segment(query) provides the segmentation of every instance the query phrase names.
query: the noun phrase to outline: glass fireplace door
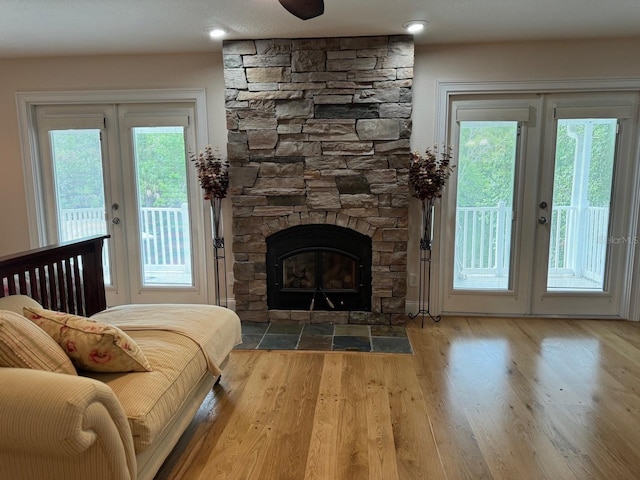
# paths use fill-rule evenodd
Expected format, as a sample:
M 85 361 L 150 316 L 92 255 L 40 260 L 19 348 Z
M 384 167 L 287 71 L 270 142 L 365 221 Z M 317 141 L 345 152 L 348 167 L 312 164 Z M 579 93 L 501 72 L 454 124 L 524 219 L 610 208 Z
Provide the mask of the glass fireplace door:
M 294 254 L 282 260 L 282 294 L 290 298 L 301 309 L 300 303 L 307 301 L 309 310 L 342 310 L 349 309 L 350 302 L 345 299 L 345 294 L 358 293 L 358 272 L 356 259 L 341 252 L 315 250 Z

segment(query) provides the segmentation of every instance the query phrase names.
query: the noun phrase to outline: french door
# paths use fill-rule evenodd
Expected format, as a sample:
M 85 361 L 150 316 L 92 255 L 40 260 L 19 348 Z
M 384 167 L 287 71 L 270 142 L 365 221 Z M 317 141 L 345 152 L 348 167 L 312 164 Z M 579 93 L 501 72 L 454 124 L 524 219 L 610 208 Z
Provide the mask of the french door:
M 534 315 L 618 316 L 630 273 L 628 258 L 633 246 L 630 196 L 635 163 L 632 159 L 635 124 L 636 94 L 552 95 L 527 98 L 457 100 L 452 103 L 450 132 L 455 154 L 455 174 L 451 177 L 444 213 L 442 244 L 445 287 L 442 293 L 442 311 L 450 313 L 472 313 Z
M 171 302 L 200 302 L 201 274 L 198 265 L 205 264 L 195 247 L 201 240 L 194 225 L 193 195 L 199 193 L 189 173 L 188 152 L 194 151 L 193 108 L 190 104 L 153 104 L 38 106 L 36 111 L 42 190 L 41 209 L 48 242 L 67 241 L 97 234 L 110 234 L 105 250 L 105 280 L 108 304 Z

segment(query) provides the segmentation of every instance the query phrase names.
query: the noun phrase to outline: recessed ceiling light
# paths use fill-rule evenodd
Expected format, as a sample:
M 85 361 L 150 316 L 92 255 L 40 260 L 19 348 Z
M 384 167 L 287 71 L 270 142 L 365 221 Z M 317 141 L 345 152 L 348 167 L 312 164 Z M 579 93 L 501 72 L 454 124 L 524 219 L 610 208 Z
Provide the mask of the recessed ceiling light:
M 414 20 L 416 21 L 411 21 L 404 24 L 403 26 L 408 33 L 415 34 L 420 32 L 424 30 L 425 29 L 428 22 L 420 20 Z
M 217 27 L 213 27 L 208 29 L 208 33 L 211 38 L 214 39 L 220 38 L 226 35 L 227 31 L 223 28 Z

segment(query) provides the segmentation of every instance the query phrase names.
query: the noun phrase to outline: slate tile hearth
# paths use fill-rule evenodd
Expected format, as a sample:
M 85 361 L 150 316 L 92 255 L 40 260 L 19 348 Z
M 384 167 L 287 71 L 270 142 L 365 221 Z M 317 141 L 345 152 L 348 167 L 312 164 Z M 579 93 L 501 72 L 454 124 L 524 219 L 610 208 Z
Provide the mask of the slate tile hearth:
M 319 324 L 301 324 L 292 322 L 280 323 L 266 323 L 242 322 L 242 335 L 243 343 L 234 349 L 239 350 L 302 350 L 325 351 L 352 351 L 412 354 L 413 351 L 404 326 L 372 325 L 341 325 Z

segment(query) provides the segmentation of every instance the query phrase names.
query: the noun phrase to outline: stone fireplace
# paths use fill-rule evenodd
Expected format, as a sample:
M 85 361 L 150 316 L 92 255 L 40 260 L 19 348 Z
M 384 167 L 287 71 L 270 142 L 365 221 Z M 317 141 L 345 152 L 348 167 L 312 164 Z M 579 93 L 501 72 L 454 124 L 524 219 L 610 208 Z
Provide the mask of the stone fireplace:
M 408 167 L 410 148 L 413 65 L 413 38 L 408 36 L 226 41 L 223 46 L 226 106 L 231 185 L 229 191 L 233 216 L 234 288 L 236 310 L 242 320 L 334 323 L 401 324 L 405 322 L 406 268 L 408 231 Z M 324 244 L 338 232 L 345 233 L 345 238 L 365 238 L 370 245 L 370 257 Z M 285 241 L 292 252 L 267 257 L 268 243 L 277 245 Z M 272 298 L 275 292 L 300 296 L 294 301 Z M 320 270 L 337 270 L 333 278 Z M 303 242 L 298 235 L 311 232 Z M 304 275 L 313 277 L 313 281 L 303 279 Z

